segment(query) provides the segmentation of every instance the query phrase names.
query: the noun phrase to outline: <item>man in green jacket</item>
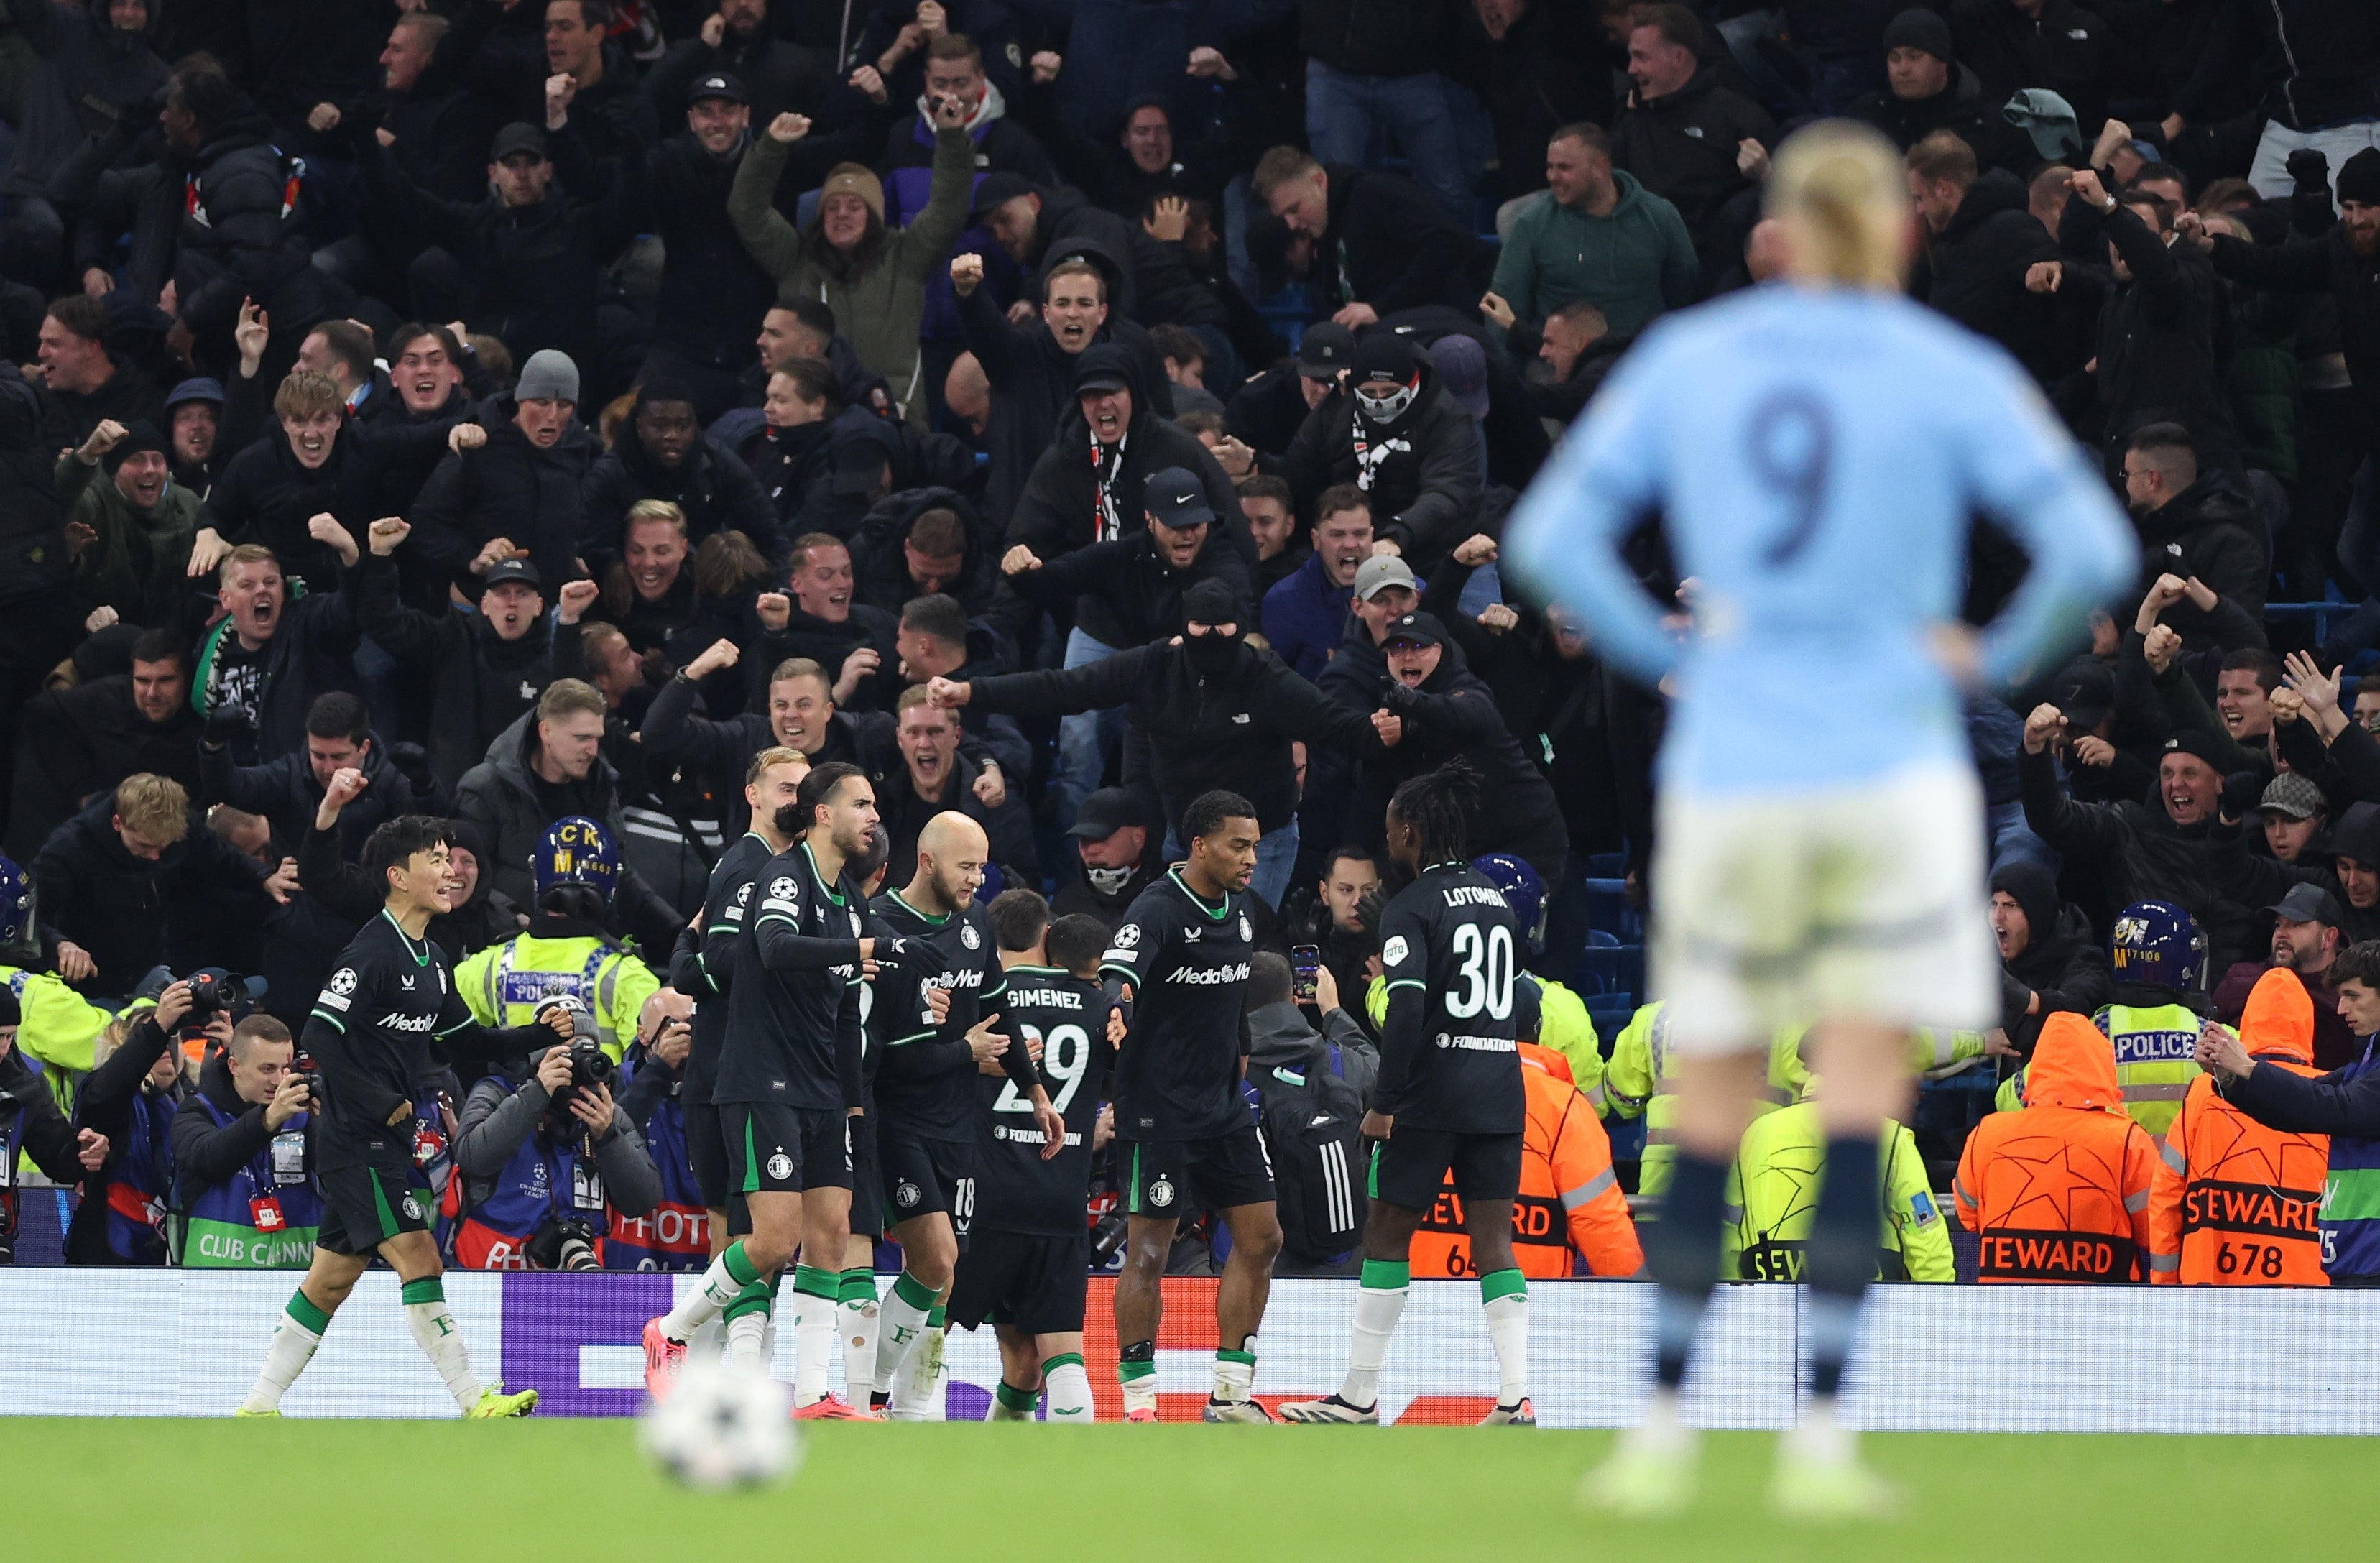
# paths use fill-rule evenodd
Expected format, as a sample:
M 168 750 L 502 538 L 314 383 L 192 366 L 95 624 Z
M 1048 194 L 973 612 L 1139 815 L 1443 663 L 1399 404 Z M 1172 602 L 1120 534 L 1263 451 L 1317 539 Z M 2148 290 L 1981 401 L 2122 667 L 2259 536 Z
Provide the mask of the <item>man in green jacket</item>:
M 904 228 L 885 227 L 882 181 L 859 163 L 839 163 L 826 175 L 816 217 L 799 232 L 773 206 L 774 191 L 794 143 L 808 134 L 809 120 L 794 113 L 776 115 L 745 157 L 729 194 L 729 215 L 748 252 L 777 282 L 780 302 L 813 297 L 828 305 L 865 367 L 884 378 L 907 418 L 922 425 L 928 406 L 918 355 L 927 283 L 941 272 L 965 222 L 974 167 L 974 144 L 964 128 L 967 105 L 947 94 L 931 105 L 936 139 L 930 197 L 914 223 Z
M 1597 126 L 1583 123 L 1562 127 L 1549 139 L 1547 155 L 1548 195 L 1520 212 L 1504 241 L 1483 311 L 1501 322 L 1511 320 L 1535 330 L 1562 306 L 1583 298 L 1602 310 L 1613 336 L 1633 337 L 1666 309 L 1682 308 L 1697 298 L 1700 274 L 1691 238 L 1677 208 L 1628 174 L 1614 171 L 1606 133 Z
M 73 559 L 72 608 L 79 621 L 103 606 L 121 623 L 169 627 L 189 589 L 185 572 L 198 526 L 200 496 L 172 480 L 168 446 L 159 429 L 144 420 L 128 427 L 107 418 L 80 445 L 59 459 L 54 479 L 60 504 L 67 514 L 66 537 Z

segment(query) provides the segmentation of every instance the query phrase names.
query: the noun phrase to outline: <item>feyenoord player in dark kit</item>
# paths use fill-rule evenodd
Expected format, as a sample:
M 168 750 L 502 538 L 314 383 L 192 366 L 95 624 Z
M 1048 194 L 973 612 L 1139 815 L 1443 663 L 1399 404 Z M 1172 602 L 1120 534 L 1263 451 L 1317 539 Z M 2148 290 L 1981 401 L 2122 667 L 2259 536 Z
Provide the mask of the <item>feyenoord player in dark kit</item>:
M 384 907 L 349 943 L 313 1005 L 299 1047 L 316 1060 L 322 1081 L 315 1145 L 325 1210 L 307 1275 L 283 1312 L 263 1365 L 237 1415 L 279 1416 L 279 1400 L 310 1361 L 336 1311 L 377 1253 L 398 1276 L 409 1329 L 468 1419 L 526 1415 L 538 1404 L 534 1389 L 510 1395 L 478 1381 L 443 1291 L 443 1267 L 430 1227 L 430 1192 L 413 1157 L 414 1084 L 430 1074 L 432 1042 L 448 1055 L 508 1060 L 572 1035 L 570 1016 L 552 1006 L 530 1027 L 499 1028 L 478 1025 L 455 987 L 443 951 L 425 936 L 430 919 L 449 910 L 453 880 L 444 821 L 418 814 L 386 821 L 366 841 L 359 865 L 384 886 Z
M 1191 800 L 1181 823 L 1188 856 L 1135 897 L 1100 964 L 1108 996 L 1125 1014 L 1128 1031 L 1117 1062 L 1114 1105 L 1127 1218 L 1126 1258 L 1113 1300 L 1126 1421 L 1149 1422 L 1156 1418 L 1155 1342 L 1162 1311 L 1160 1278 L 1181 1218 L 1206 1208 L 1219 1209 L 1233 1241 L 1217 1297 L 1219 1338 L 1213 1392 L 1202 1414 L 1207 1422 L 1271 1422 L 1271 1414 L 1252 1398 L 1256 1337 L 1269 1295 L 1272 1266 L 1281 1244 L 1268 1152 L 1240 1086 L 1247 1044 L 1243 1003 L 1255 932 L 1246 906 L 1260 831 L 1253 805 L 1236 794 L 1215 790 Z
M 1044 1133 L 1063 1133 L 1028 1053 L 1001 1029 L 1006 987 L 989 917 L 972 899 L 983 881 L 990 843 L 980 825 L 961 812 L 934 815 L 919 834 L 913 879 L 870 903 L 871 926 L 880 935 L 903 937 L 917 959 L 900 978 L 878 982 L 871 1018 L 883 1043 L 876 1072 L 877 1148 L 888 1235 L 903 1248 L 904 1269 L 881 1304 L 880 1342 L 875 1361 L 875 1391 L 896 1420 L 927 1419 L 936 1414 L 942 1357 L 942 1303 L 950 1290 L 975 1191 L 977 1066 L 997 1060 L 1029 1104 Z M 930 988 L 948 994 L 938 1017 L 926 997 Z
M 987 1421 L 1027 1421 L 1046 1387 L 1050 1422 L 1082 1424 L 1094 1420 L 1092 1392 L 1081 1353 L 1091 1244 L 1084 1218 L 1098 1121 L 1123 1021 L 1097 982 L 1097 967 L 1109 935 L 1098 919 L 1082 914 L 1050 921 L 1048 903 L 1035 891 L 1016 888 L 997 897 L 989 910 L 1009 989 L 1005 1024 L 1013 1036 L 1012 1048 L 1035 1053 L 1062 1131 L 1053 1141 L 1033 1099 L 1019 1091 L 996 1060 L 979 1065 L 978 1182 L 973 1220 L 950 1301 L 950 1319 L 965 1329 L 993 1321 L 1003 1367 Z
M 1512 914 L 1499 889 L 1467 862 L 1465 820 L 1474 785 L 1468 768 L 1459 761 L 1400 785 L 1385 817 L 1390 855 L 1416 878 L 1386 906 L 1379 927 L 1389 1000 L 1374 1105 L 1361 1129 L 1373 1142 L 1363 1265 L 1346 1377 L 1339 1394 L 1281 1406 L 1282 1417 L 1294 1422 L 1378 1424 L 1378 1383 L 1389 1343 L 1408 1294 L 1410 1241 L 1451 1169 L 1477 1267 L 1489 1337 L 1500 1369 L 1500 1395 L 1486 1424 L 1535 1424 L 1526 1385 L 1527 1294 L 1511 1243 L 1512 1205 L 1519 1186 L 1526 1108 L 1512 1002 L 1518 948 Z
M 866 850 L 877 816 L 872 786 L 859 768 L 838 762 L 812 769 L 798 789 L 795 806 L 803 835 L 770 866 L 740 941 L 714 1095 L 728 1151 L 731 1190 L 745 1196 L 753 1230 L 729 1246 L 668 1315 L 649 1322 L 644 1331 L 649 1390 L 667 1394 L 692 1331 L 713 1316 L 768 1313 L 773 1304 L 773 1276 L 792 1261 L 796 1248 L 839 1261 L 846 1247 L 852 1183 L 851 1119 L 862 1110 L 860 988 L 864 979 L 901 963 L 900 941 L 863 937 L 863 897 L 847 866 Z M 840 1270 L 804 1265 L 796 1270 L 797 1400 L 796 1416 L 827 1419 L 869 1416 L 823 1390 L 835 1331 Z

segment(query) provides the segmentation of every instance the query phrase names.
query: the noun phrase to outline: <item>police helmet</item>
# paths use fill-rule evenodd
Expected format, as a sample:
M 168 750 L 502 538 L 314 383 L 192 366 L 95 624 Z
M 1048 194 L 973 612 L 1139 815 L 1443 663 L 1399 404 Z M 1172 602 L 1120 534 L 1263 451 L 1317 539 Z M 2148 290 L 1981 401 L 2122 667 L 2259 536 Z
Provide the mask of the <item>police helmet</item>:
M 622 866 L 618 849 L 607 829 L 599 822 L 582 816 L 569 816 L 557 820 L 545 830 L 532 863 L 534 894 L 539 904 L 543 907 L 552 892 L 574 887 L 593 891 L 604 905 L 610 904 Z
M 1510 854 L 1494 852 L 1473 860 L 1472 867 L 1493 883 L 1504 897 L 1532 958 L 1542 953 L 1549 909 L 1549 904 L 1541 877 L 1525 860 Z
M 2173 903 L 2147 900 L 2128 905 L 2115 919 L 2109 941 L 2113 979 L 2119 984 L 2184 990 L 2201 986 L 2208 950 L 2205 935 L 2190 913 Z

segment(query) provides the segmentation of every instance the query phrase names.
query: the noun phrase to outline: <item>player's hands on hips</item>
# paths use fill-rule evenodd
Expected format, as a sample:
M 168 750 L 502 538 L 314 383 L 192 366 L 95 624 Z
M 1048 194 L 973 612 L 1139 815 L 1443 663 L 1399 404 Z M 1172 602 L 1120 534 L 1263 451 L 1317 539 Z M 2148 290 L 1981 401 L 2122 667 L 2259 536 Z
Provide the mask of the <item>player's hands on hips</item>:
M 1392 1137 L 1393 1115 L 1384 1114 L 1376 1110 L 1367 1110 L 1363 1119 L 1358 1131 L 1364 1138 L 1383 1141 Z

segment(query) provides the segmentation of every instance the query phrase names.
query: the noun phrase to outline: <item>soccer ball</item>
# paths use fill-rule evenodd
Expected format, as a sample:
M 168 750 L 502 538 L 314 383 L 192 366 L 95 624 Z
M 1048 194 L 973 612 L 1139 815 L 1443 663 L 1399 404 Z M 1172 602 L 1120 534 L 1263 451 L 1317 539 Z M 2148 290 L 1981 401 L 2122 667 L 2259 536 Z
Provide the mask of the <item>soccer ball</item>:
M 800 1464 L 802 1454 L 797 1431 L 790 1422 L 790 1391 L 767 1375 L 738 1374 L 713 1360 L 686 1362 L 667 1400 L 647 1403 L 641 1417 L 640 1437 L 647 1455 L 676 1480 L 695 1488 L 710 1489 L 771 1483 L 789 1476 Z

